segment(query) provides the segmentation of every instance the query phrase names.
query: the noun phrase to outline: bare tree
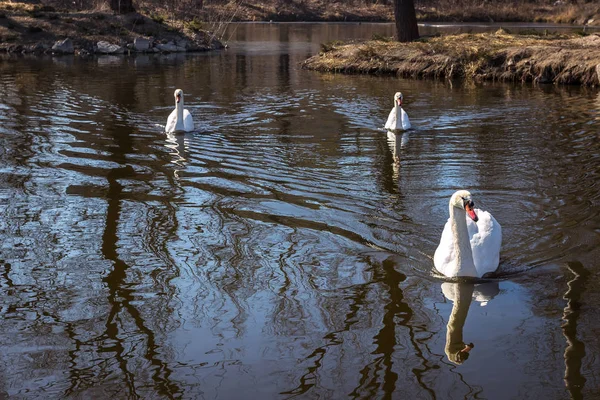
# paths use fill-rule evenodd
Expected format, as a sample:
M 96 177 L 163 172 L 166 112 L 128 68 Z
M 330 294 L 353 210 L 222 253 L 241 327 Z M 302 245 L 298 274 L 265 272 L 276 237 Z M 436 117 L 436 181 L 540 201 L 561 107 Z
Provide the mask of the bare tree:
M 112 11 L 118 14 L 123 14 L 136 11 L 135 10 L 134 6 L 133 8 L 132 0 L 110 0 L 110 7 Z
M 396 27 L 396 37 L 399 42 L 409 42 L 418 39 L 419 35 L 415 9 L 413 0 L 394 0 L 394 11 Z

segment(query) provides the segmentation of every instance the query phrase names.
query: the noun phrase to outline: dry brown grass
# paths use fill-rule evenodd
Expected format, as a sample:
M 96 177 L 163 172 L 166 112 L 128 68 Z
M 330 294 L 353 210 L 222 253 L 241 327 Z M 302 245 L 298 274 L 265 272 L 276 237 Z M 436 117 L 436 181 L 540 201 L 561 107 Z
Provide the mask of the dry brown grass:
M 134 0 L 134 5 L 140 13 L 159 15 L 167 19 L 191 20 L 195 18 L 210 23 L 217 21 L 341 21 L 393 21 L 393 0 L 204 0 Z M 419 21 L 473 22 L 479 21 L 488 22 L 552 22 L 559 23 L 600 25 L 600 3 L 591 1 L 580 0 L 574 3 L 573 0 L 564 1 L 556 6 L 557 0 L 518 1 L 514 0 L 414 0 Z M 32 3 L 42 6 L 51 6 L 58 10 L 81 11 L 107 11 L 107 0 L 26 0 L 29 4 L 1 0 L 0 4 L 10 4 L 14 7 L 33 7 Z
M 535 22 L 600 25 L 600 3 L 582 0 L 574 2 L 570 0 L 566 1 L 548 0 L 529 1 L 497 0 L 493 1 L 479 0 L 416 0 L 418 19 L 422 21 L 479 22 Z
M 406 77 L 421 78 L 440 78 L 451 79 L 462 78 L 477 81 L 486 80 L 570 84 L 578 84 L 592 86 L 600 86 L 600 35 L 592 35 L 584 37 L 556 36 L 549 37 L 529 35 L 514 35 L 501 31 L 495 33 L 467 34 L 435 37 L 412 43 L 405 43 L 372 41 L 331 46 L 331 50 L 310 58 L 303 63 L 304 68 L 330 72 L 355 73 L 394 74 Z

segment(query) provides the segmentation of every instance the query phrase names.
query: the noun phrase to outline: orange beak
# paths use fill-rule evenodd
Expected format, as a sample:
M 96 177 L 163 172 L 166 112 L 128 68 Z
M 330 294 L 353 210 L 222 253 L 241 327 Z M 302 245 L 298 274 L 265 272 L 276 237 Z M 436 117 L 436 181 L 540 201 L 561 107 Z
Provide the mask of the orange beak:
M 474 211 L 474 206 L 471 202 L 470 204 L 465 205 L 465 209 L 469 217 L 475 222 L 479 221 L 478 220 L 478 217 Z

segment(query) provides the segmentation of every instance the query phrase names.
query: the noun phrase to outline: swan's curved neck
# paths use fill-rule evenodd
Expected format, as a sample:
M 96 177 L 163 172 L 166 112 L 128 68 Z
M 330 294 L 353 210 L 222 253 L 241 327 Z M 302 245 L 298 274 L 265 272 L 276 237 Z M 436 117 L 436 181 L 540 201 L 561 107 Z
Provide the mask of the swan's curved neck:
M 396 101 L 395 103 L 394 110 L 396 118 L 397 124 L 401 124 L 398 126 L 401 127 L 402 115 L 402 110 L 401 106 L 398 105 Z
M 478 277 L 474 263 L 470 241 L 467 226 L 466 215 L 466 211 L 450 205 L 449 210 L 452 232 L 455 239 L 454 242 L 454 246 L 456 264 L 456 272 L 453 276 L 469 276 Z
M 183 98 L 178 102 L 176 102 L 176 113 L 177 117 L 176 122 L 176 130 L 182 130 L 184 129 L 183 118 L 184 105 L 183 104 Z

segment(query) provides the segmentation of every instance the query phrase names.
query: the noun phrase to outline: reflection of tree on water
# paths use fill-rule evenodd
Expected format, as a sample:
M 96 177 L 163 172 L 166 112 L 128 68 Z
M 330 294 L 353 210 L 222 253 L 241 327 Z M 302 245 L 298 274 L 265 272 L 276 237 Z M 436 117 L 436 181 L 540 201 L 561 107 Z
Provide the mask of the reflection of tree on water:
M 446 282 L 442 284 L 442 291 L 445 297 L 454 302 L 451 314 L 448 320 L 445 351 L 447 356 L 450 361 L 456 364 L 461 364 L 469 358 L 470 352 L 474 347 L 473 343 L 465 343 L 463 336 L 463 329 L 472 300 L 474 299 L 484 305 L 499 293 L 499 287 L 497 282 L 490 282 L 481 284 L 465 283 L 454 283 Z
M 128 122 L 124 127 L 112 123 L 112 118 L 105 126 L 105 131 L 117 146 L 110 146 L 110 160 L 120 165 L 105 172 L 108 187 L 105 198 L 107 204 L 105 225 L 102 237 L 101 252 L 104 258 L 112 262 L 112 267 L 103 279 L 108 291 L 107 302 L 108 311 L 104 331 L 99 337 L 98 352 L 108 354 L 107 364 L 110 369 L 113 365 L 111 358 L 115 360 L 115 367 L 120 370 L 122 381 L 116 385 L 126 387 L 128 397 L 135 398 L 142 397 L 150 385 L 146 381 L 147 376 L 152 377 L 154 393 L 166 398 L 178 397 L 182 391 L 178 384 L 171 379 L 172 371 L 167 362 L 161 359 L 161 346 L 156 339 L 156 333 L 136 302 L 139 298 L 137 293 L 138 287 L 127 279 L 139 271 L 121 259 L 119 252 L 119 226 L 123 223 L 122 208 L 124 200 L 131 201 L 136 199 L 121 182 L 135 179 L 138 175 L 133 167 L 129 165 L 127 155 L 135 152 Z M 138 352 L 147 360 L 148 372 L 146 376 L 140 374 L 138 368 L 139 364 Z M 152 314 L 156 320 L 160 319 L 163 307 Z M 152 303 L 144 302 L 146 307 Z M 128 95 L 121 92 L 122 97 Z M 172 178 L 166 177 L 171 183 Z
M 373 280 L 387 283 L 389 290 L 389 302 L 384 306 L 383 325 L 379 332 L 374 338 L 377 346 L 373 354 L 378 356 L 375 360 L 361 369 L 361 385 L 354 390 L 352 394 L 356 398 L 367 389 L 369 394 L 368 398 L 376 398 L 378 388 L 384 392 L 382 398 L 391 399 L 397 388 L 398 374 L 393 371 L 393 357 L 396 346 L 400 344 L 397 335 L 398 324 L 408 329 L 409 342 L 416 357 L 422 360 L 421 368 L 414 368 L 413 372 L 418 383 L 434 399 L 435 394 L 432 388 L 428 387 L 427 383 L 423 376 L 427 369 L 427 361 L 417 341 L 414 328 L 410 322 L 414 312 L 405 300 L 400 284 L 406 280 L 406 276 L 395 269 L 395 264 L 391 259 L 383 260 L 382 269 L 374 270 Z M 381 370 L 383 370 L 383 381 L 378 382 Z
M 565 365 L 565 384 L 570 394 L 572 399 L 579 399 L 583 398 L 582 393 L 586 380 L 581 371 L 582 360 L 585 356 L 585 347 L 584 343 L 577 339 L 577 321 L 579 317 L 581 304 L 579 300 L 584 289 L 587 279 L 590 274 L 580 262 L 571 262 L 567 264 L 568 269 L 574 274 L 574 278 L 567 283 L 568 289 L 564 296 L 567 301 L 567 305 L 564 310 L 563 317 L 564 322 L 562 329 L 567 342 L 567 346 L 564 353 Z
M 393 369 L 394 364 L 393 357 L 399 344 L 398 334 L 397 330 L 399 325 L 408 329 L 409 341 L 413 347 L 414 354 L 422 361 L 422 368 L 414 368 L 413 372 L 418 383 L 433 398 L 435 394 L 422 377 L 427 370 L 427 362 L 417 341 L 414 328 L 410 323 L 413 311 L 405 300 L 400 284 L 406 280 L 406 276 L 395 269 L 395 264 L 392 260 L 388 259 L 383 261 L 381 268 L 374 266 L 372 282 L 385 282 L 389 291 L 389 301 L 384 307 L 381 330 L 373 337 L 376 348 L 372 353 L 375 357 L 371 362 L 360 369 L 360 383 L 349 396 L 355 398 L 380 398 L 391 399 L 397 389 L 398 375 Z M 344 327 L 340 330 L 330 333 L 325 336 L 327 343 L 316 349 L 307 357 L 313 364 L 300 379 L 300 384 L 292 390 L 281 393 L 295 396 L 305 393 L 315 385 L 319 371 L 322 366 L 329 347 L 343 345 L 342 334 L 350 330 L 354 324 L 359 321 L 358 317 L 362 308 L 366 307 L 365 301 L 368 299 L 370 282 L 355 288 L 350 309 L 346 315 Z
M 308 367 L 306 373 L 299 378 L 300 383 L 297 387 L 291 390 L 280 393 L 295 396 L 303 394 L 316 385 L 318 371 L 322 366 L 329 347 L 333 346 L 337 346 L 343 343 L 340 337 L 343 332 L 350 330 L 352 326 L 358 322 L 357 314 L 368 295 L 368 287 L 364 285 L 360 285 L 354 290 L 352 296 L 352 302 L 349 306 L 350 310 L 345 316 L 345 322 L 344 326 L 341 330 L 329 333 L 325 336 L 326 342 L 324 345 L 317 348 L 306 358 L 312 361 L 312 366 Z
M 140 397 L 136 392 L 135 376 L 128 368 L 128 360 L 131 356 L 127 354 L 128 343 L 119 336 L 119 329 L 123 316 L 121 312 L 125 309 L 133 319 L 136 326 L 147 338 L 147 343 L 145 355 L 155 369 L 152 375 L 158 393 L 169 398 L 173 397 L 182 390 L 168 378 L 172 372 L 165 362 L 159 359 L 157 350 L 159 346 L 156 342 L 154 332 L 146 326 L 146 322 L 140 312 L 134 305 L 134 291 L 126 282 L 127 270 L 129 266 L 119 258 L 117 251 L 118 233 L 118 222 L 120 218 L 123 186 L 117 180 L 130 177 L 135 173 L 132 167 L 124 167 L 111 170 L 107 177 L 109 183 L 106 227 L 102 239 L 102 253 L 106 259 L 113 261 L 113 268 L 104 279 L 109 289 L 109 296 L 110 310 L 106 325 L 105 335 L 109 340 L 104 347 L 106 351 L 114 352 L 129 391 L 129 396 Z

